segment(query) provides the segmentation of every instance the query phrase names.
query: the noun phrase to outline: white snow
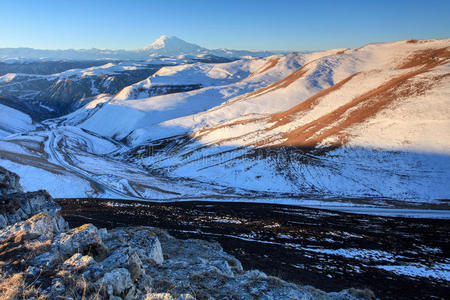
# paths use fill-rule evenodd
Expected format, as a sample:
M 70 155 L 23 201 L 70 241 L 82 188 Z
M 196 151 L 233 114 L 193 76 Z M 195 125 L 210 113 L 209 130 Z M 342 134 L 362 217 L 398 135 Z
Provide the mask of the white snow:
M 81 78 L 91 76 L 97 76 L 106 74 L 107 75 L 113 75 L 119 72 L 130 70 L 136 70 L 145 67 L 146 64 L 142 63 L 134 62 L 123 62 L 119 63 L 108 63 L 104 65 L 98 66 L 82 69 L 71 69 L 63 72 L 50 75 L 50 76 L 60 78 L 79 77 Z
M 19 111 L 4 105 L 0 105 L 0 138 L 5 137 L 11 134 L 16 133 L 27 131 L 35 128 L 31 119 L 28 115 Z
M 29 192 L 44 189 L 53 197 L 58 198 L 62 198 L 85 197 L 92 194 L 92 189 L 88 182 L 82 179 L 68 173 L 63 175 L 45 171 L 45 170 L 31 166 L 16 163 L 6 160 L 0 159 L 0 165 L 5 168 L 14 172 L 20 176 L 20 183 L 25 192 Z
M 380 265 L 376 267 L 399 275 L 403 275 L 413 277 L 422 277 L 434 279 L 438 279 L 443 280 L 449 282 L 450 280 L 450 264 L 440 263 L 429 266 L 420 264 L 398 265 Z
M 42 104 L 41 102 L 39 105 L 39 106 L 51 112 L 55 111 L 54 110 L 54 109 L 51 108 Z
M 7 83 L 13 80 L 17 75 L 18 74 L 12 73 L 8 73 L 8 74 L 1 76 L 0 77 L 0 83 Z
M 379 250 L 348 248 L 335 249 L 331 249 L 311 248 L 303 247 L 300 249 L 310 252 L 320 253 L 333 255 L 340 256 L 347 258 L 351 258 L 360 260 L 381 261 L 395 262 L 395 258 L 394 255 L 388 252 Z

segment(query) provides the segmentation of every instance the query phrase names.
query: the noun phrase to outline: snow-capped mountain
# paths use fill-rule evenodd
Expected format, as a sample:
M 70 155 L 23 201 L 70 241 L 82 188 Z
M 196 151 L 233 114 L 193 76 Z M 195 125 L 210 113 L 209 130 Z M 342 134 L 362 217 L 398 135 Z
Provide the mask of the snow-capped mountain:
M 323 52 L 282 54 L 261 58 L 247 58 L 221 64 L 193 63 L 164 66 L 150 76 L 137 80 L 114 94 L 97 96 L 92 102 L 64 117 L 44 122 L 40 131 L 30 131 L 19 140 L 39 140 L 49 160 L 26 168 L 17 156 L 0 159 L 0 164 L 22 175 L 28 172 L 43 173 L 58 166 L 70 172 L 59 179 L 59 175 L 51 174 L 52 180 L 61 181 L 61 187 L 48 187 L 57 196 L 68 196 L 72 187 L 60 190 L 71 177 L 78 177 L 81 185 L 76 194 L 137 199 L 182 199 L 197 197 L 216 199 L 226 197 L 305 204 L 313 202 L 311 198 L 338 198 L 342 201 L 390 205 L 396 201 L 425 202 L 443 206 L 450 195 L 446 187 L 450 179 L 450 145 L 448 137 L 450 114 L 450 39 L 370 44 L 356 49 L 334 49 Z M 38 155 L 23 145 L 19 150 L 15 136 L 0 143 L 0 152 L 10 149 L 29 156 Z M 164 38 L 152 47 L 163 49 L 170 39 Z M 98 67 L 82 72 L 101 72 Z M 4 75 L 3 81 L 12 80 L 12 75 Z
M 199 46 L 195 44 L 189 43 L 185 41 L 174 36 L 163 35 L 154 42 L 148 46 L 141 49 L 142 51 L 146 51 L 150 53 L 154 56 L 173 56 L 171 57 L 182 55 L 195 55 L 209 52 L 208 49 Z
M 205 59 L 223 61 L 220 57 L 225 58 L 238 58 L 248 56 L 264 57 L 275 54 L 273 52 L 265 51 L 254 51 L 238 50 L 220 49 L 210 50 L 194 44 L 186 42 L 179 38 L 172 36 L 163 35 L 150 45 L 142 48 L 129 50 L 87 49 L 49 50 L 45 50 L 29 48 L 0 48 L 0 62 L 11 63 L 20 63 L 39 60 L 143 60 L 162 56 Z

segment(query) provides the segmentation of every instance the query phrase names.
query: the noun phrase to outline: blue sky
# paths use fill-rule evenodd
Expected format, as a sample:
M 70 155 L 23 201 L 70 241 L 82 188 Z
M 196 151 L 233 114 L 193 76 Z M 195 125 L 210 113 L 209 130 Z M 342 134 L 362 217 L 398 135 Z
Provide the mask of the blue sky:
M 399 0 L 319 1 L 311 0 L 307 1 L 273 0 L 246 1 L 160 0 L 127 0 L 0 0 L 0 47 L 29 47 L 45 49 L 88 48 L 130 49 L 143 47 L 149 44 L 162 34 L 174 35 L 185 40 L 210 48 L 308 50 L 347 47 L 357 47 L 369 42 L 388 41 L 408 39 L 450 38 L 450 0 L 407 1 Z

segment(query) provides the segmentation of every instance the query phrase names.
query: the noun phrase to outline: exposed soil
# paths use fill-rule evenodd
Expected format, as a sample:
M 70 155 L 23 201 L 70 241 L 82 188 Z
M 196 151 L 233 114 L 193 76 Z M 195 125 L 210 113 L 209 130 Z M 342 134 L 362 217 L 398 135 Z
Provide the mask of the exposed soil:
M 297 283 L 311 285 L 326 291 L 336 291 L 351 287 L 362 288 L 371 288 L 380 299 L 446 299 L 450 291 L 450 281 L 428 277 L 414 277 L 392 273 L 375 267 L 381 265 L 396 265 L 419 264 L 430 267 L 438 263 L 449 263 L 450 253 L 449 233 L 450 225 L 448 220 L 441 220 L 394 218 L 349 214 L 279 205 L 240 203 L 202 202 L 149 203 L 121 200 L 93 199 L 57 199 L 62 207 L 62 213 L 71 226 L 76 226 L 86 223 L 92 223 L 100 227 L 112 228 L 119 226 L 148 225 L 165 229 L 178 238 L 196 238 L 219 242 L 224 249 L 238 258 L 246 269 L 259 269 L 269 274 Z M 344 256 L 329 252 L 339 249 L 371 251 L 385 253 L 379 257 L 353 256 Z
M 414 54 L 407 58 L 408 59 L 397 68 L 402 69 L 406 69 L 415 67 L 420 66 L 424 66 L 432 68 L 436 66 L 445 64 L 450 57 L 450 51 L 449 47 L 446 47 L 438 49 L 428 49 L 415 52 Z
M 427 78 L 427 85 L 422 81 L 411 81 L 409 80 L 426 72 L 443 62 L 434 62 L 428 63 L 423 67 L 392 79 L 376 88 L 354 99 L 348 103 L 321 117 L 284 135 L 287 140 L 281 144 L 291 146 L 315 146 L 328 137 L 335 135 L 338 137 L 337 146 L 341 145 L 347 141 L 348 137 L 345 133 L 345 130 L 356 124 L 362 123 L 372 117 L 397 100 L 416 95 L 421 95 L 433 85 L 437 83 L 437 78 Z M 443 79 L 444 77 L 438 78 Z
M 265 65 L 264 67 L 259 70 L 249 75 L 247 78 L 251 78 L 264 73 L 276 66 L 280 60 L 280 58 L 276 58 L 268 61 Z
M 272 114 L 270 122 L 277 122 L 271 129 L 284 125 L 295 119 L 295 114 L 302 112 L 306 112 L 312 109 L 315 105 L 319 103 L 319 99 L 337 90 L 349 81 L 354 77 L 360 73 L 356 73 L 344 79 L 328 88 L 321 91 L 297 105 L 285 111 L 278 113 Z
M 39 156 L 34 156 L 7 151 L 0 150 L 0 159 L 10 160 L 11 161 L 20 164 L 28 165 L 48 171 L 54 174 L 65 174 L 67 171 L 60 166 L 50 162 L 46 159 Z

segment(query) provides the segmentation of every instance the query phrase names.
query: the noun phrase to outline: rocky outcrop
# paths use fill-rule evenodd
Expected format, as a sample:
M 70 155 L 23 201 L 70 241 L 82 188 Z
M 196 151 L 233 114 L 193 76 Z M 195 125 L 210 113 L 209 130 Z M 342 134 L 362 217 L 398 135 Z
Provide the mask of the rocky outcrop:
M 32 298 L 39 299 L 170 299 L 179 300 L 202 299 L 354 299 L 369 298 L 373 296 L 370 292 L 350 289 L 337 293 L 328 293 L 306 286 L 300 286 L 269 276 L 257 270 L 245 271 L 237 259 L 223 251 L 219 244 L 198 240 L 177 240 L 163 230 L 147 227 L 126 227 L 109 230 L 100 229 L 89 223 L 73 229 L 68 229 L 66 222 L 59 215 L 59 207 L 42 191 L 31 197 L 17 191 L 17 183 L 18 177 L 1 169 L 0 175 L 13 185 L 3 188 L 14 192 L 6 195 L 12 199 L 22 199 L 16 203 L 24 204 L 23 199 L 31 200 L 27 206 L 19 207 L 15 212 L 22 211 L 13 225 L 9 223 L 0 230 L 0 299 Z M 19 220 L 31 213 L 40 208 L 41 212 L 24 220 Z M 8 212 L 8 221 L 14 219 L 12 212 Z
M 60 209 L 59 205 L 55 203 L 49 194 L 44 190 L 33 192 L 24 193 L 21 188 L 19 182 L 19 176 L 1 167 L 0 168 L 0 228 L 1 228 L 14 223 L 25 220 L 39 213 L 46 213 L 52 216 L 54 221 L 58 224 L 65 224 L 63 219 L 60 215 Z M 64 228 L 68 225 L 62 225 Z
M 20 179 L 18 175 L 7 170 L 0 166 L 0 195 L 6 195 L 15 192 L 21 191 L 21 188 L 19 183 L 19 179 Z

